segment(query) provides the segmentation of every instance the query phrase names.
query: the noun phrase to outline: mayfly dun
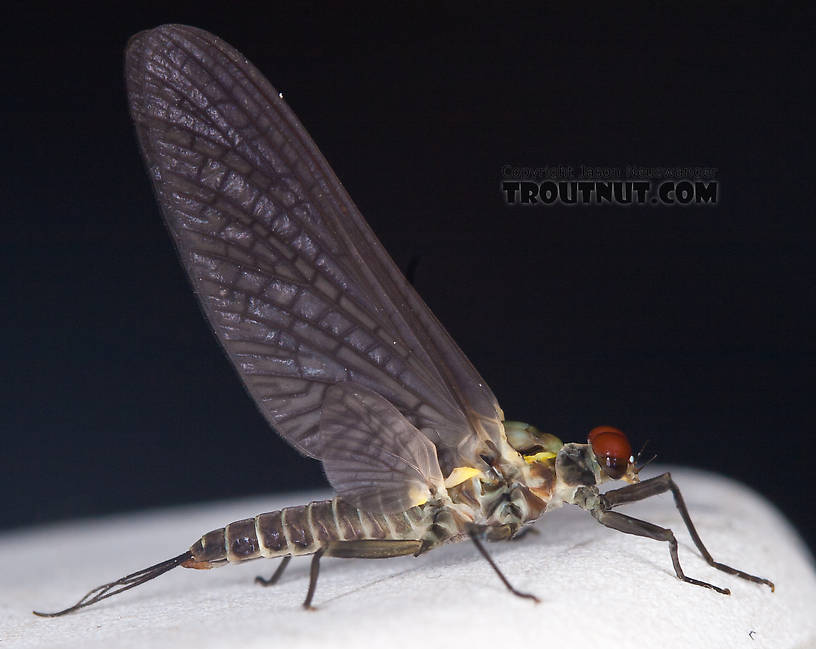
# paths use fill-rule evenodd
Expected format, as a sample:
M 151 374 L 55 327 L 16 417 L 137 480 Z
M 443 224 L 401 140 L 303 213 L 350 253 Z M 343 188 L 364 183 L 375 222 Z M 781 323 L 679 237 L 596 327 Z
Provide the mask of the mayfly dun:
M 685 575 L 673 531 L 612 510 L 669 490 L 695 545 L 710 567 L 774 589 L 773 582 L 714 561 L 696 532 L 679 489 L 668 473 L 640 482 L 636 461 L 624 432 L 606 425 L 591 430 L 585 443 L 566 443 L 525 423 L 506 421 L 492 391 L 392 261 L 299 121 L 269 82 L 237 50 L 207 32 L 187 26 L 167 25 L 133 36 L 126 50 L 126 87 L 138 138 L 162 213 L 205 314 L 251 396 L 271 426 L 301 453 L 321 461 L 336 498 L 241 519 L 204 535 L 181 555 L 95 588 L 69 608 L 42 616 L 62 616 L 128 590 L 179 566 L 203 569 L 259 558 L 282 558 L 273 576 L 258 583 L 274 584 L 293 556 L 312 555 L 310 579 L 303 607 L 311 608 L 322 556 L 372 559 L 421 554 L 447 543 L 470 539 L 512 594 L 537 601 L 535 596 L 515 589 L 490 557 L 482 542 L 515 539 L 547 511 L 567 503 L 587 510 L 602 526 L 666 542 L 677 578 L 728 595 L 730 590 Z M 601 494 L 599 484 L 618 479 L 629 484 Z

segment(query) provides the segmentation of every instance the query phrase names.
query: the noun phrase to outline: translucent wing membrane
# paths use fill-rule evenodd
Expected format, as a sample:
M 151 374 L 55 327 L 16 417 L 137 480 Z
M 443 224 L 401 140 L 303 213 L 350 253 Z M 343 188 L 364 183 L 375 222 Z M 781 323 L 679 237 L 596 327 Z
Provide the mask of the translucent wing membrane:
M 323 462 L 327 477 L 340 497 L 359 508 L 370 511 L 392 512 L 403 511 L 427 501 L 434 492 L 445 491 L 434 444 L 408 421 L 393 405 L 377 394 L 353 384 L 341 383 L 328 388 L 322 410 L 319 434 L 315 445 Z
M 283 437 L 306 455 L 321 456 L 314 444 L 328 387 L 340 382 L 353 383 L 380 395 L 438 446 L 445 468 L 476 463 L 487 442 L 500 440 L 502 414 L 491 391 L 386 253 L 298 120 L 264 77 L 233 48 L 207 32 L 186 26 L 163 26 L 133 37 L 126 53 L 126 73 L 130 105 L 141 146 L 164 217 L 208 319 L 262 413 Z

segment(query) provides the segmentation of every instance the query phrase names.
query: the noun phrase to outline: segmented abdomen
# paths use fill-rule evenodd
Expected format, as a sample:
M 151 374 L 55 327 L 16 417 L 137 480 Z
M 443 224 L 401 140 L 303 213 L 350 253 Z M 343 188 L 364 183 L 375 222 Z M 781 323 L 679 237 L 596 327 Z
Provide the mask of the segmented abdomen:
M 428 523 L 421 507 L 393 514 L 379 514 L 362 511 L 336 498 L 261 514 L 252 518 L 231 523 L 226 526 L 203 535 L 190 549 L 193 558 L 186 567 L 204 568 L 228 562 L 236 562 L 263 557 L 294 556 L 312 554 L 332 541 L 374 539 L 420 539 L 426 530 Z

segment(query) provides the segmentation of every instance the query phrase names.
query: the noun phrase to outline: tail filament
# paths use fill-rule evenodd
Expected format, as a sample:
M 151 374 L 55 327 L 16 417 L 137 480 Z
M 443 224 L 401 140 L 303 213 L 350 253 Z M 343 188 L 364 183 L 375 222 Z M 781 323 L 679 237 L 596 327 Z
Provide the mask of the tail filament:
M 58 612 L 48 613 L 33 611 L 35 615 L 42 617 L 58 617 L 86 607 L 140 585 L 155 578 L 180 565 L 193 557 L 189 551 L 176 557 L 130 574 L 115 581 L 94 588 L 84 596 L 74 605 Z

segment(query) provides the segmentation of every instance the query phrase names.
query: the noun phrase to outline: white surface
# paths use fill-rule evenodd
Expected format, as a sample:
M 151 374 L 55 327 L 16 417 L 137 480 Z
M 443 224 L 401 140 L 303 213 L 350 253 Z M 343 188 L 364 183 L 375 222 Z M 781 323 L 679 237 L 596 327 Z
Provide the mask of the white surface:
M 732 589 L 731 597 L 680 582 L 674 576 L 666 544 L 625 535 L 602 527 L 574 506 L 549 513 L 536 525 L 540 533 L 516 542 L 487 545 L 515 587 L 538 594 L 541 605 L 511 596 L 469 542 L 448 546 L 421 556 L 376 561 L 324 559 L 315 599 L 318 612 L 304 612 L 300 606 L 307 587 L 309 558 L 293 560 L 279 585 L 265 589 L 252 583 L 255 574 L 271 575 L 278 561 L 263 560 L 207 571 L 177 569 L 124 594 L 63 618 L 43 619 L 32 616 L 31 609 L 50 611 L 69 606 L 90 588 L 183 552 L 200 534 L 236 519 L 325 496 L 316 493 L 211 504 L 43 527 L 0 536 L 0 647 L 57 649 L 63 647 L 206 648 L 297 647 L 472 647 L 476 646 L 529 647 L 733 647 L 803 649 L 816 646 L 816 577 L 812 558 L 787 522 L 764 500 L 737 484 L 709 474 L 673 469 L 698 529 L 714 558 L 775 581 L 777 592 L 712 569 L 699 557 L 668 495 L 618 510 L 673 528 L 680 542 L 680 558 L 686 574 Z

